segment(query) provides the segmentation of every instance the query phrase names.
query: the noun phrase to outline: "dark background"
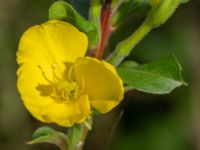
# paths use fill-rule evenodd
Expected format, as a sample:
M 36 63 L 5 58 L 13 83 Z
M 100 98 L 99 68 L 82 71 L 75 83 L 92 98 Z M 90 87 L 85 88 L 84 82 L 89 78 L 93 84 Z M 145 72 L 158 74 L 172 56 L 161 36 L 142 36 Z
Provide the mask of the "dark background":
M 125 97 L 125 100 L 116 108 L 108 114 L 96 117 L 94 121 L 94 128 L 86 140 L 85 150 L 104 150 L 108 149 L 115 150 L 200 150 L 200 0 L 191 0 L 190 2 L 180 6 L 170 20 L 165 24 L 159 28 L 152 31 L 135 49 L 129 58 L 133 58 L 140 63 L 146 63 L 168 54 L 173 54 L 177 57 L 181 64 L 183 69 L 183 76 L 186 82 L 188 82 L 189 86 L 182 87 L 175 90 L 169 95 L 153 95 L 135 91 L 128 92 Z M 30 26 L 44 22 L 48 19 L 48 9 L 54 0 L 0 0 L 0 150 L 44 150 L 57 149 L 56 147 L 46 144 L 42 144 L 31 146 L 25 144 L 26 141 L 30 140 L 33 132 L 39 126 L 45 125 L 36 120 L 28 113 L 20 100 L 16 87 L 16 70 L 17 68 L 15 56 L 19 40 L 23 32 Z M 127 19 L 121 20 L 122 24 L 112 36 L 108 48 L 112 50 L 117 42 L 130 34 L 138 23 L 143 19 L 143 15 L 136 14 L 132 14 Z M 87 0 L 74 0 L 73 4 L 86 18 L 89 6 Z M 58 130 L 65 131 L 65 129 L 56 126 L 52 126 Z M 120 119 L 119 123 L 116 122 Z

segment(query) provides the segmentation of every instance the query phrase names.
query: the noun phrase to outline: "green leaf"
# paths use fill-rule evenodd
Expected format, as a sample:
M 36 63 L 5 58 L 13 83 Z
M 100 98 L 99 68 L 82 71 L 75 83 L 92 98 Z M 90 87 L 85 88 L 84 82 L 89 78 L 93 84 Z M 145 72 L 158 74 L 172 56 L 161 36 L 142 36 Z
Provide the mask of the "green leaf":
M 101 12 L 102 4 L 101 0 L 90 0 L 90 4 L 89 15 L 89 19 L 92 24 L 96 27 L 98 33 L 96 37 L 93 37 L 97 39 L 94 39 L 94 43 L 97 44 L 100 38 L 100 20 Z
M 80 143 L 83 141 L 81 141 L 84 130 L 84 125 L 82 124 L 77 124 L 75 125 L 71 128 L 68 129 L 68 134 L 67 134 L 68 136 L 69 150 L 73 150 L 78 147 L 82 145 L 84 143 Z
M 177 60 L 176 61 L 175 57 L 170 55 L 161 59 L 156 61 L 149 64 L 142 65 L 135 67 L 129 68 L 121 66 L 117 70 L 120 76 L 127 85 L 132 87 L 133 88 L 138 90 L 141 91 L 154 94 L 165 94 L 169 93 L 174 89 L 184 84 L 185 84 L 181 76 L 181 67 Z
M 61 150 L 66 150 L 67 148 L 67 139 L 66 135 L 60 132 L 58 132 L 52 129 L 53 128 L 46 127 L 42 127 L 38 128 L 34 133 L 33 136 L 33 140 L 26 143 L 28 144 L 32 144 L 45 143 L 49 143 L 57 145 Z
M 97 44 L 98 36 L 99 36 L 98 33 L 99 33 L 97 28 L 91 23 L 83 17 L 68 3 L 64 1 L 56 1 L 58 2 L 54 2 L 49 9 L 49 19 L 53 19 L 64 20 L 68 22 L 69 22 L 77 27 L 81 31 L 86 33 L 89 39 L 89 41 L 90 45 L 94 45 Z

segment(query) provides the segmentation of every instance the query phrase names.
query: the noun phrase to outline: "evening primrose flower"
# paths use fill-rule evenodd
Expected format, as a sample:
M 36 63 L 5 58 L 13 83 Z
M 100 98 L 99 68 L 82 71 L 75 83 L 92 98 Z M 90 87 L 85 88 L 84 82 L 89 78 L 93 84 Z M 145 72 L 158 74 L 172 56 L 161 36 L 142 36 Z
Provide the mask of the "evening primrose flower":
M 40 25 L 36 25 L 28 29 L 23 35 L 20 41 L 17 53 L 17 62 L 19 66 L 17 73 L 18 78 L 17 85 L 22 100 L 25 106 L 35 118 L 43 122 L 50 123 L 55 123 L 61 126 L 68 127 L 72 126 L 76 123 L 82 123 L 91 115 L 93 107 L 102 113 L 106 113 L 116 106 L 123 98 L 123 87 L 122 82 L 113 66 L 104 61 L 101 61 L 91 57 L 84 57 L 88 44 L 88 40 L 86 35 L 78 30 L 70 24 L 62 21 L 52 20 Z

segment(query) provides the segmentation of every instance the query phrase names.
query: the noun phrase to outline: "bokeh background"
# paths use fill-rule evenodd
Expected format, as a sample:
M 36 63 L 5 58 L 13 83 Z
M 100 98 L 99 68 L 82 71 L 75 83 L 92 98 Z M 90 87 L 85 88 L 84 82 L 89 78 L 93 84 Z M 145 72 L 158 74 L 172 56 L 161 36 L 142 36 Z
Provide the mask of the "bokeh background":
M 138 63 L 146 63 L 168 54 L 173 54 L 177 57 L 181 64 L 183 69 L 183 76 L 186 82 L 188 82 L 189 86 L 182 87 L 175 90 L 170 94 L 166 95 L 153 95 L 135 91 L 131 91 L 126 94 L 125 99 L 122 104 L 109 113 L 95 118 L 93 131 L 88 136 L 85 146 L 85 150 L 180 150 L 200 150 L 200 0 L 191 0 L 190 2 L 180 6 L 170 20 L 158 29 L 154 29 L 135 49 L 130 57 L 135 59 Z M 42 23 L 48 19 L 48 9 L 55 0 L 0 0 L 0 150 L 57 150 L 58 148 L 52 145 L 42 144 L 31 146 L 24 143 L 30 139 L 33 132 L 37 127 L 45 125 L 34 119 L 25 109 L 17 92 L 16 85 L 16 70 L 17 68 L 15 56 L 20 37 L 25 30 L 32 25 Z M 145 9 L 138 12 L 131 12 L 125 17 L 121 18 L 119 27 L 116 32 L 112 36 L 108 48 L 112 50 L 115 44 L 131 33 L 144 17 Z M 83 16 L 87 17 L 89 5 L 88 0 L 73 0 L 72 3 Z M 65 129 L 56 126 L 52 126 L 59 130 L 64 131 Z

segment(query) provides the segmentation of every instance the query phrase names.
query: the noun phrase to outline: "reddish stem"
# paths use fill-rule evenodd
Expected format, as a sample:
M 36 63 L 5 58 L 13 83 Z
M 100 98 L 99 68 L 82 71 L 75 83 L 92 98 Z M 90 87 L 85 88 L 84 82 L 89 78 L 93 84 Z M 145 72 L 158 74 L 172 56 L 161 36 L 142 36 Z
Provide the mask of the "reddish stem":
M 110 30 L 111 26 L 110 23 L 112 11 L 111 8 L 111 0 L 106 0 L 102 8 L 100 22 L 101 20 L 101 38 L 99 43 L 97 47 L 94 51 L 93 55 L 95 58 L 102 59 L 103 55 L 105 51 L 105 48 L 107 44 L 110 34 Z

